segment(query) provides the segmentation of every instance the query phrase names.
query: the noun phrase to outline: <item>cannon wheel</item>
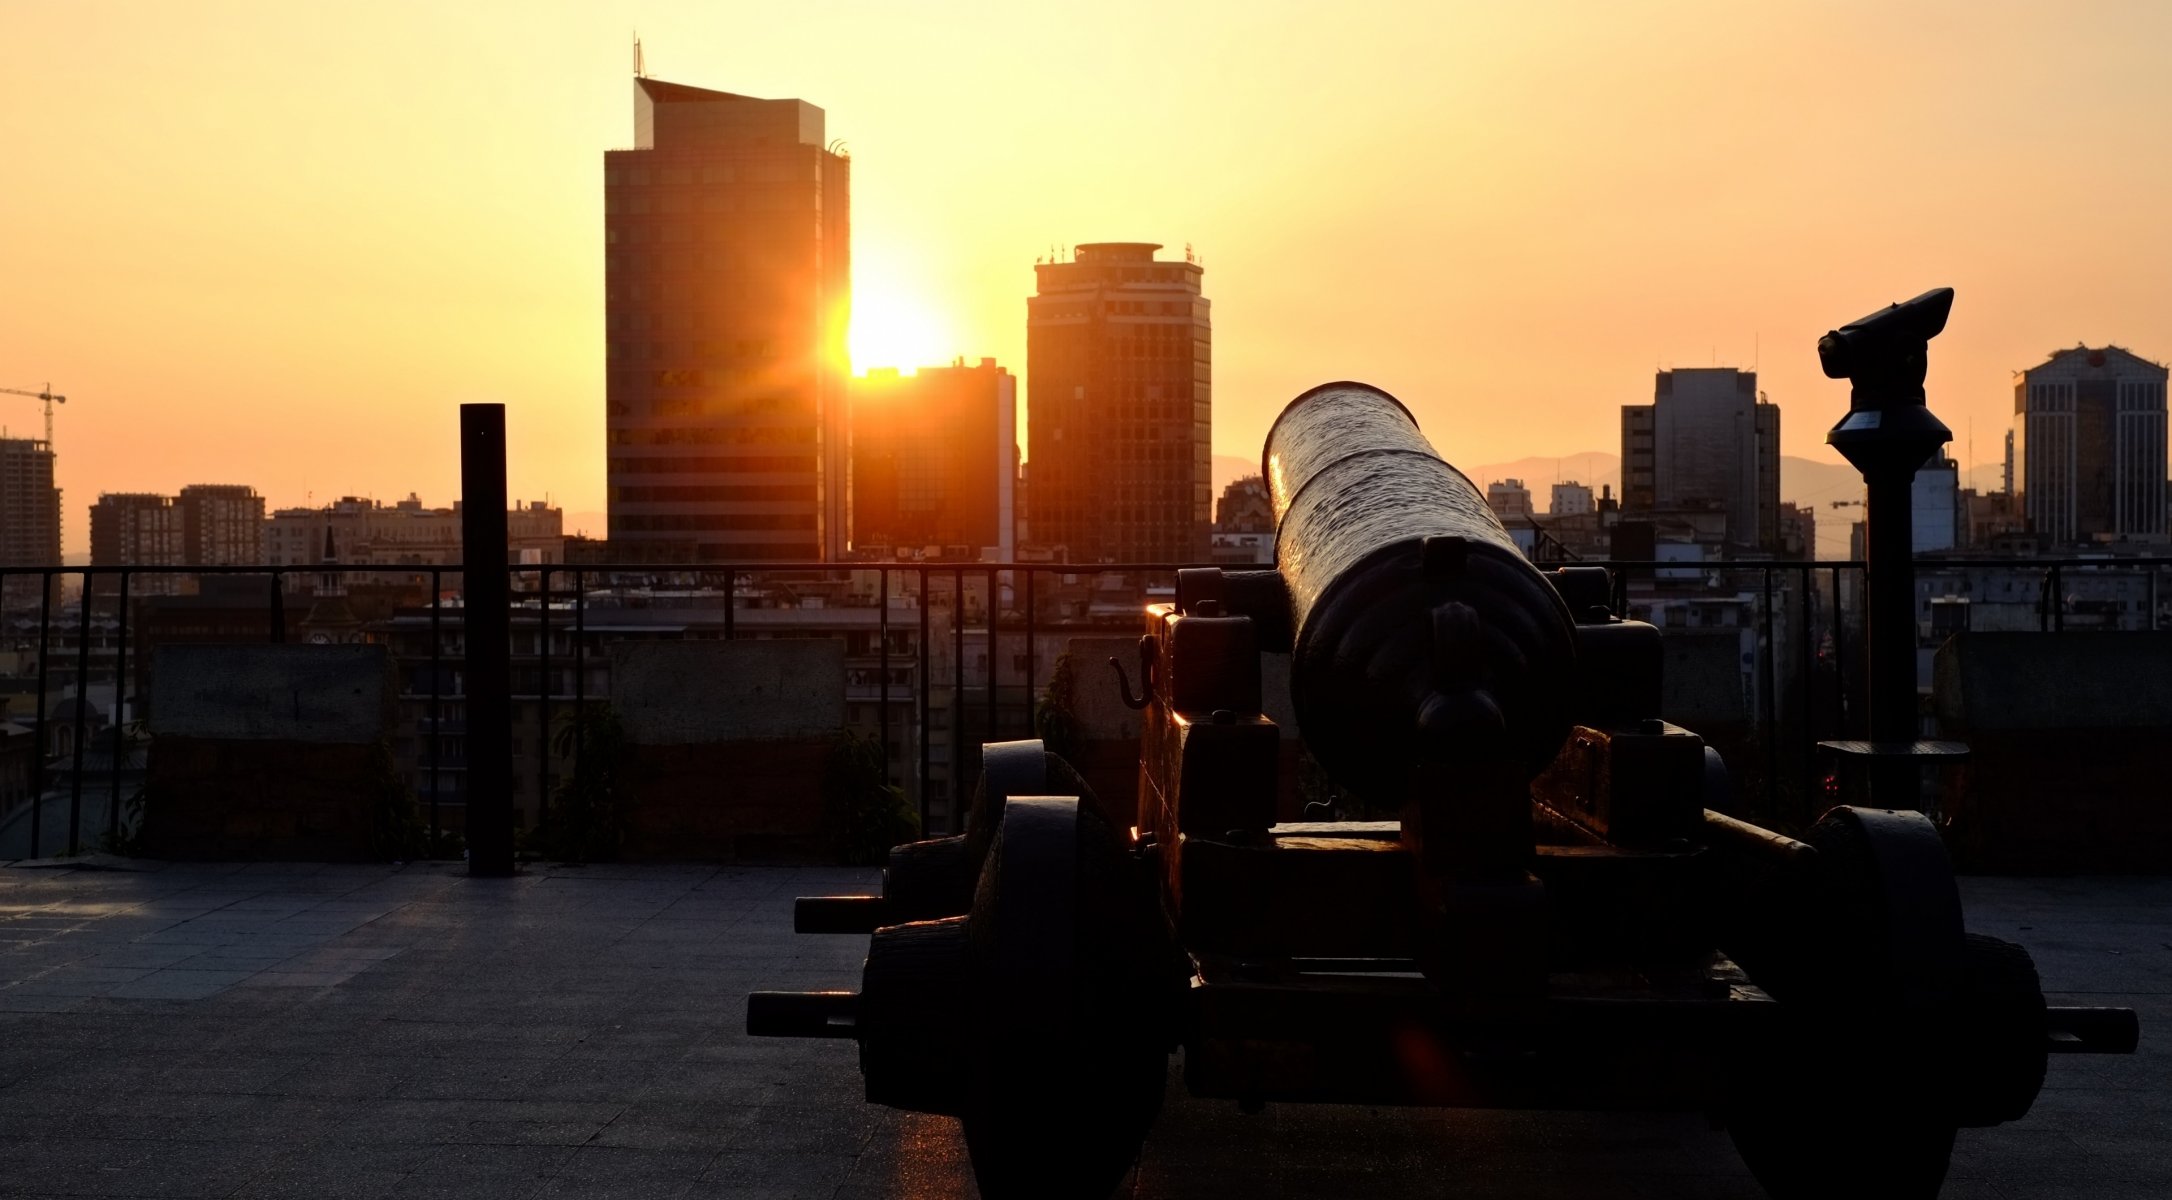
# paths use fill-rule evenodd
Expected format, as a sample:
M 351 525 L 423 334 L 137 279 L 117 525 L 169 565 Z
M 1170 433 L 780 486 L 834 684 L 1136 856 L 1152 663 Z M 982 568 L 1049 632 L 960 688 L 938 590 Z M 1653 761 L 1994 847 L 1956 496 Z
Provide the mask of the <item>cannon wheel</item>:
M 1160 1106 L 1167 1068 L 1166 994 L 1156 966 L 1163 961 L 1132 865 L 1108 827 L 1092 810 L 1073 798 L 1014 798 L 1006 805 L 979 882 L 969 925 L 975 1009 L 963 1125 L 979 1189 L 984 1200 L 1103 1200 L 1128 1173 Z
M 1918 813 L 1839 807 L 1804 835 L 1818 849 L 1817 874 L 1788 987 L 1770 989 L 1797 1016 L 1786 1039 L 1744 1052 L 1733 1079 L 1728 1116 L 1730 1134 L 1747 1167 L 1774 1200 L 1859 1195 L 1924 1200 L 1937 1196 L 1947 1172 L 1958 1122 L 1952 1108 L 1949 1045 L 1953 1007 L 1965 984 L 1967 948 L 1951 866 L 1934 826 Z

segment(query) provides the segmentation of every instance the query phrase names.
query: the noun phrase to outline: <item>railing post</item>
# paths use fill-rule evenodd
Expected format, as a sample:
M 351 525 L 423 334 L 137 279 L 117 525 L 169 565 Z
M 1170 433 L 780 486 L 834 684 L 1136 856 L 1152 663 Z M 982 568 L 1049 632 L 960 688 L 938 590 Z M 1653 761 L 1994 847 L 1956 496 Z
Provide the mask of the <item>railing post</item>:
M 466 831 L 471 876 L 504 876 L 515 871 L 511 782 L 510 630 L 504 405 L 500 404 L 462 404 L 460 409 L 467 742 L 469 750 Z
M 108 844 L 109 850 L 118 844 L 121 830 L 121 789 L 120 776 L 125 753 L 125 737 L 129 600 L 131 573 L 125 569 L 120 572 L 116 643 L 114 717 L 109 799 Z
M 1777 679 L 1777 636 L 1773 586 L 1773 573 L 1769 564 L 1761 569 L 1763 601 L 1763 632 L 1761 652 L 1764 679 L 1759 698 L 1759 706 L 1763 714 L 1761 725 L 1765 752 L 1765 792 L 1772 811 L 1779 810 L 1778 783 L 1779 778 L 1777 745 L 1779 734 L 1778 706 L 1780 691 Z
M 879 678 L 878 707 L 879 742 L 883 761 L 883 778 L 887 785 L 891 780 L 889 700 L 888 585 L 889 568 L 878 568 L 878 674 Z
M 275 644 L 283 643 L 285 639 L 285 621 L 283 591 L 283 573 L 275 570 L 270 574 L 270 589 L 271 641 Z
M 2060 564 L 2054 564 L 2051 570 L 2050 582 L 2053 626 L 2053 632 L 2064 632 L 2064 595 L 2062 570 Z
M 425 857 L 436 858 L 441 842 L 440 806 L 441 792 L 441 762 L 443 731 L 442 700 L 443 686 L 442 622 L 442 571 L 433 567 L 431 571 L 429 668 L 430 676 L 430 716 L 429 773 L 430 793 L 429 816 L 429 843 Z
M 1815 747 L 1817 739 L 1814 727 L 1815 697 L 1815 649 L 1813 631 L 1813 604 L 1815 588 L 1815 570 L 1806 562 L 1798 571 L 1801 623 L 1799 646 L 1800 650 L 1799 722 L 1801 730 L 1800 749 L 1804 759 L 1801 778 L 1806 789 L 1805 799 L 1809 801 L 1808 807 L 1814 807 Z
M 964 752 L 963 721 L 965 712 L 963 659 L 965 651 L 964 626 L 964 570 L 958 566 L 953 574 L 953 657 L 952 700 L 949 731 L 951 799 L 947 832 L 962 832 L 963 785 L 962 780 Z
M 1038 696 L 1035 689 L 1036 649 L 1036 628 L 1035 589 L 1033 585 L 1033 571 L 1029 568 L 1026 574 L 1026 595 L 1024 613 L 1025 632 L 1024 675 L 1025 691 L 1024 702 L 1025 726 L 1023 736 L 1030 738 L 1037 735 L 1036 709 Z
M 920 596 L 918 606 L 918 650 L 914 670 L 914 688 L 917 700 L 917 736 L 919 765 L 917 788 L 917 799 L 920 817 L 920 829 L 926 831 L 929 813 L 929 785 L 930 765 L 929 742 L 931 667 L 930 623 L 931 575 L 929 568 L 923 563 L 917 570 Z
M 585 573 L 577 570 L 574 573 L 575 599 L 573 644 L 574 672 L 574 707 L 572 746 L 572 770 L 576 786 L 583 786 L 579 783 L 584 745 L 589 728 L 586 713 L 585 662 Z M 727 612 L 731 598 L 727 594 Z
M 1845 648 L 1845 609 L 1842 586 L 1842 568 L 1834 567 L 1831 571 L 1833 599 L 1833 649 L 1835 704 L 1835 738 L 1847 738 L 1847 723 Z
M 66 854 L 73 857 L 80 853 L 82 782 L 84 751 L 87 740 L 87 687 L 92 599 L 92 572 L 87 569 L 82 572 L 79 631 L 76 676 L 76 692 L 70 797 L 70 814 Z
M 537 750 L 537 792 L 538 806 L 537 821 L 539 829 L 548 821 L 553 681 L 551 673 L 550 566 L 542 563 L 539 570 L 539 623 L 538 628 L 539 680 L 537 697 L 538 713 L 536 726 L 539 743 Z
M 48 759 L 47 724 L 51 607 L 56 577 L 51 568 L 39 573 L 40 589 L 39 646 L 38 650 L 37 705 L 33 723 L 34 752 L 32 766 L 29 858 L 41 857 L 42 816 L 46 783 L 46 764 Z

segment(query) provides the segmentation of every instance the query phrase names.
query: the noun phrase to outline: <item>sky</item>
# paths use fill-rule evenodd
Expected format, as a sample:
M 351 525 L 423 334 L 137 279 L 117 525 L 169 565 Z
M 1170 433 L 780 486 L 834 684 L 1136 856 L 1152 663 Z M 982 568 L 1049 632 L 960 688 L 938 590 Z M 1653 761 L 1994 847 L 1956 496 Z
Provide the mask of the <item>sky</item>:
M 1215 451 L 1251 457 L 1280 406 L 1314 383 L 1354 377 L 1396 392 L 1450 462 L 1618 451 L 1618 405 L 1649 401 L 1655 368 L 1752 365 L 1783 414 L 1783 452 L 1834 461 L 1822 437 L 1846 407 L 1846 387 L 1819 374 L 1813 345 L 1827 328 L 1937 285 L 1958 289 L 1951 326 L 1933 346 L 1929 397 L 1966 463 L 1997 460 L 2015 372 L 2080 341 L 2172 360 L 2171 6 L 2159 3 L 1571 3 L 997 2 L 606 3 L 594 0 L 333 3 L 0 1 L 0 387 L 54 387 L 67 549 L 80 553 L 97 493 L 252 483 L 277 507 L 358 495 L 448 503 L 457 491 L 456 406 L 476 400 L 508 405 L 511 491 L 589 513 L 603 509 L 602 151 L 632 142 L 631 41 L 638 30 L 651 77 L 819 105 L 853 158 L 856 367 L 995 357 L 1021 376 L 1034 258 L 1083 241 L 1146 240 L 1201 256 L 1214 317 Z M 37 401 L 0 395 L 0 422 L 17 437 L 38 427 Z

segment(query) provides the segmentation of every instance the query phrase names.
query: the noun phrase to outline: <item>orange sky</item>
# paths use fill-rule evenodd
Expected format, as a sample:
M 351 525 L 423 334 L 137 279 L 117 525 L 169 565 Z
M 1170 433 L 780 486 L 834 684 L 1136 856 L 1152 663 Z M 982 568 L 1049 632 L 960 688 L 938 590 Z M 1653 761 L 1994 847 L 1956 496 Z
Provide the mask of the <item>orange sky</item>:
M 1647 400 L 1654 367 L 1757 363 L 1784 419 L 1784 451 L 1817 457 L 1846 390 L 1818 376 L 1813 343 L 1832 324 L 1938 284 L 1959 289 L 1952 327 L 1933 348 L 1932 405 L 1985 462 L 1997 458 L 2015 370 L 2082 339 L 2172 359 L 2172 4 L 1613 4 L 983 3 L 607 4 L 590 0 L 350 4 L 8 0 L 0 36 L 0 386 L 53 386 L 70 396 L 57 432 L 70 552 L 84 548 L 87 504 L 100 492 L 244 481 L 283 506 L 350 493 L 448 502 L 456 490 L 455 405 L 477 399 L 510 405 L 512 491 L 587 512 L 603 508 L 601 151 L 631 141 L 630 36 L 638 27 L 655 77 L 819 104 L 853 156 L 859 366 L 992 355 L 1022 374 L 1032 260 L 1057 245 L 1133 238 L 1198 249 L 1215 309 L 1216 451 L 1249 456 L 1284 400 L 1330 377 L 1369 379 L 1404 396 L 1449 459 L 1470 463 L 1618 448 L 1617 405 Z M 0 396 L 10 434 L 36 429 L 36 402 Z

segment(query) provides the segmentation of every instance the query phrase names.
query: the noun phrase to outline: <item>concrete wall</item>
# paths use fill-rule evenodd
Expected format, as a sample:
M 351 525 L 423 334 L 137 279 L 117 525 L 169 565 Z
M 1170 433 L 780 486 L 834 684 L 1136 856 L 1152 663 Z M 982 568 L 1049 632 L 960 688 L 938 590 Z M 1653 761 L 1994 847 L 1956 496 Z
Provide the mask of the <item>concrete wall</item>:
M 628 744 L 617 782 L 623 822 L 622 855 L 634 859 L 807 859 L 826 855 L 822 787 L 825 758 L 845 730 L 843 640 L 823 638 L 720 642 L 636 643 L 612 647 L 613 702 L 619 711 Z
M 612 693 L 629 741 L 640 745 L 692 745 L 837 734 L 844 726 L 844 641 L 832 638 L 696 642 L 645 642 L 611 646 Z
M 1951 638 L 1935 657 L 1933 698 L 1942 735 L 1968 742 L 1972 752 L 1961 787 L 1950 797 L 1945 814 L 1948 844 L 1962 870 L 1996 872 L 2172 871 L 2172 805 L 2166 805 L 2168 762 L 2163 731 L 2172 725 L 2172 638 L 2162 633 L 1967 633 Z
M 150 731 L 153 735 L 236 741 L 284 741 L 308 744 L 367 744 L 383 737 L 392 720 L 395 679 L 388 651 L 381 645 L 210 644 L 155 647 Z
M 245 645 L 167 645 L 155 649 L 155 692 L 140 834 L 145 851 L 153 856 L 186 859 L 315 861 L 368 860 L 411 851 L 399 843 L 402 791 L 383 741 L 392 719 L 397 680 L 385 646 Z

